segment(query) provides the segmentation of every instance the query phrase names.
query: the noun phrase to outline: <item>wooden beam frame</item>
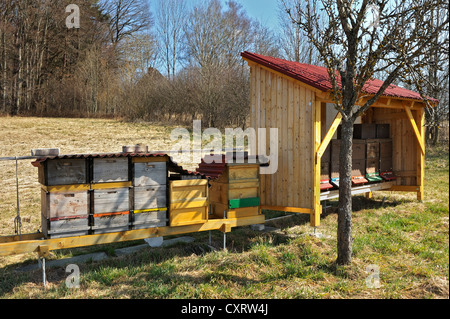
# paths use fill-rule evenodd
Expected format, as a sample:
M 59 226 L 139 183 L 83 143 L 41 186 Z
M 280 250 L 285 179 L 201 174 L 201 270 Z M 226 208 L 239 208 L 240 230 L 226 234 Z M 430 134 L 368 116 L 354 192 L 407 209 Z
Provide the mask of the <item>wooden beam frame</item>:
M 314 160 L 315 158 L 313 173 L 313 204 L 312 202 L 313 211 L 311 215 L 310 222 L 312 227 L 316 227 L 320 226 L 320 218 L 322 211 L 321 201 L 320 197 L 321 193 L 320 187 L 321 165 L 320 157 L 318 155 L 319 150 L 322 141 L 321 136 L 321 116 L 322 102 L 316 98 L 314 106 L 314 127 L 313 131 L 314 145 Z
M 380 108 L 399 109 L 403 109 L 405 102 L 409 102 L 409 104 L 414 103 L 410 108 L 412 110 L 417 110 L 421 109 L 425 107 L 424 103 L 421 101 L 411 100 L 407 100 L 399 98 L 391 98 L 386 97 L 384 98 L 380 98 L 380 100 L 372 105 L 371 108 Z M 317 95 L 321 102 L 326 103 L 335 104 L 335 101 L 329 96 L 324 93 Z M 358 105 L 363 105 L 363 102 L 367 101 L 371 97 L 367 97 L 362 100 Z
M 417 118 L 417 122 L 419 125 L 421 140 L 421 145 L 424 145 L 423 150 L 417 152 L 417 165 L 416 172 L 417 185 L 419 185 L 419 190 L 417 193 L 417 200 L 421 201 L 424 199 L 425 169 L 425 109 L 421 109 L 416 112 Z
M 395 182 L 382 182 L 384 183 L 372 184 L 368 184 L 360 186 L 354 187 L 352 189 L 352 196 L 357 195 L 359 195 L 371 193 L 375 191 L 388 191 L 392 190 L 393 186 L 394 188 Z M 322 192 L 321 195 L 321 200 L 327 200 L 339 198 L 339 190 L 332 190 L 330 191 Z
M 265 215 L 263 215 L 234 219 L 211 219 L 204 223 L 199 224 L 175 227 L 162 227 L 103 234 L 81 236 L 75 237 L 48 239 L 32 239 L 36 235 L 22 235 L 29 240 L 16 240 L 18 236 L 11 236 L 10 240 L 4 237 L 0 244 L 0 256 L 8 256 L 34 252 L 40 254 L 45 254 L 53 250 L 81 247 L 144 239 L 154 237 L 159 237 L 176 235 L 213 230 L 218 230 L 228 232 L 231 228 L 251 225 L 256 224 L 264 224 L 265 220 Z
M 338 127 L 342 121 L 342 115 L 339 111 L 336 117 L 330 127 L 324 138 L 317 151 L 317 158 L 316 160 L 320 162 L 321 158 L 338 128 Z
M 302 208 L 291 207 L 273 206 L 261 206 L 261 209 L 266 210 L 270 210 L 283 212 L 287 212 L 301 214 L 312 214 L 313 212 L 313 210 L 312 209 Z
M 420 188 L 421 188 L 419 185 L 415 186 L 409 186 L 395 185 L 390 188 L 389 191 L 402 192 L 420 192 Z
M 414 132 L 416 137 L 421 151 L 424 156 L 425 154 L 425 144 L 424 144 L 422 135 L 417 126 L 416 121 L 415 121 L 410 108 L 409 106 L 403 105 L 403 107 L 413 128 Z

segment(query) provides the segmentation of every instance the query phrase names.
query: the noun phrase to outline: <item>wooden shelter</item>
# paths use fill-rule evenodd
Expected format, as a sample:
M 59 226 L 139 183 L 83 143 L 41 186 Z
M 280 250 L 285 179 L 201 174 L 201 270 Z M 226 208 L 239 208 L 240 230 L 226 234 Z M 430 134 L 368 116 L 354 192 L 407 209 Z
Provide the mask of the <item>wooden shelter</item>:
M 261 175 L 261 208 L 266 209 L 311 214 L 311 226 L 319 226 L 322 209 L 321 201 L 338 196 L 338 191 L 321 191 L 321 160 L 335 135 L 343 117 L 334 108 L 330 93 L 332 88 L 326 68 L 293 62 L 243 51 L 242 58 L 249 63 L 251 74 L 251 126 L 255 128 L 278 128 L 278 171 L 274 175 Z M 390 137 L 392 141 L 392 166 L 396 179 L 381 183 L 367 184 L 355 187 L 353 194 L 364 193 L 370 196 L 374 190 L 416 192 L 418 200 L 422 200 L 424 192 L 425 144 L 424 136 L 425 102 L 418 93 L 397 86 L 391 85 L 382 96 L 359 121 L 361 123 L 390 124 Z M 369 80 L 363 91 L 366 96 L 359 101 L 363 103 L 377 92 L 383 81 Z M 266 154 L 272 153 L 267 142 Z

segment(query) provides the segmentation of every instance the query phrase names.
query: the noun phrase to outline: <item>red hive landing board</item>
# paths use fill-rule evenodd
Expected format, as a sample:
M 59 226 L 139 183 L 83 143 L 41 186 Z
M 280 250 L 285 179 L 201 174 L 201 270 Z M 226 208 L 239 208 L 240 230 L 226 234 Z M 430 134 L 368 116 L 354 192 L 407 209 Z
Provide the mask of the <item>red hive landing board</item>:
M 334 187 L 332 184 L 330 184 L 329 180 L 322 180 L 320 184 L 320 188 L 322 192 L 323 191 L 330 189 Z
M 356 186 L 363 185 L 369 182 L 368 181 L 364 176 L 355 176 L 353 177 L 352 178 L 352 184 Z

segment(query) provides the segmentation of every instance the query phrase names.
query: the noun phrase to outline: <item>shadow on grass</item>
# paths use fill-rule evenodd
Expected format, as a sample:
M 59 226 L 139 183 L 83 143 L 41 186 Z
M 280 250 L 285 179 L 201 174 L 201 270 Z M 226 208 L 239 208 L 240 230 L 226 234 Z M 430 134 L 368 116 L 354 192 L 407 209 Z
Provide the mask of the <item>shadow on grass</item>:
M 138 273 L 141 268 L 156 268 L 152 271 L 148 272 L 146 280 L 156 280 L 162 282 L 174 281 L 179 283 L 190 282 L 208 283 L 212 279 L 225 279 L 240 285 L 245 285 L 264 282 L 268 279 L 256 280 L 242 276 L 224 273 L 220 271 L 213 273 L 190 278 L 186 275 L 181 276 L 172 269 L 160 270 L 158 265 L 164 264 L 176 258 L 185 258 L 193 255 L 204 256 L 215 250 L 220 251 L 223 247 L 223 234 L 218 231 L 211 231 L 212 242 L 209 246 L 209 232 L 186 234 L 195 238 L 195 242 L 188 244 L 179 244 L 166 248 L 153 248 L 122 257 L 113 257 L 115 249 L 134 244 L 139 242 L 102 245 L 90 249 L 84 248 L 73 249 L 73 255 L 103 251 L 111 257 L 99 262 L 89 262 L 80 266 L 81 273 L 94 280 L 98 279 L 107 286 L 110 281 L 112 286 L 118 283 L 113 280 L 108 280 L 108 271 L 117 270 L 126 273 L 134 268 Z M 248 227 L 239 227 L 226 235 L 227 252 L 237 254 L 250 251 L 256 243 L 270 242 L 270 247 L 275 247 L 289 243 L 293 238 L 281 232 L 265 232 L 255 231 Z M 15 288 L 26 283 L 31 283 L 42 287 L 42 270 L 34 270 L 27 272 L 19 272 L 15 269 L 38 261 L 30 259 L 24 262 L 8 265 L 0 269 L 0 298 L 13 292 Z M 267 213 L 268 217 L 279 217 L 287 215 L 294 215 L 291 217 L 277 220 L 269 223 L 271 227 L 281 229 L 310 224 L 310 218 L 309 214 L 287 214 L 273 211 Z M 354 196 L 353 201 L 354 212 L 359 212 L 371 209 L 378 209 L 382 207 L 382 201 L 371 199 L 367 199 L 363 196 Z M 46 271 L 47 281 L 56 285 L 62 284 L 70 273 L 66 273 L 64 268 L 51 268 Z M 320 271 L 339 276 L 345 276 L 345 271 L 333 261 L 320 262 Z M 329 203 L 332 207 L 324 212 L 321 218 L 324 220 L 329 216 L 337 213 L 337 201 Z M 395 207 L 409 201 L 407 200 L 398 201 L 386 200 L 383 207 Z M 160 294 L 171 293 L 172 288 Z M 125 280 L 134 280 L 125 276 Z M 57 250 L 56 255 L 60 255 Z M 105 270 L 104 274 L 101 270 Z
M 352 212 L 357 213 L 362 212 L 366 210 L 375 210 L 389 208 L 394 208 L 398 206 L 413 202 L 416 200 L 410 199 L 400 199 L 402 200 L 395 199 L 391 199 L 386 197 L 382 200 L 374 199 L 373 198 L 369 199 L 364 196 L 353 196 L 352 201 Z M 337 214 L 338 206 L 338 200 L 327 201 L 326 206 L 329 208 L 322 214 L 322 218 L 326 218 L 328 216 L 333 214 Z

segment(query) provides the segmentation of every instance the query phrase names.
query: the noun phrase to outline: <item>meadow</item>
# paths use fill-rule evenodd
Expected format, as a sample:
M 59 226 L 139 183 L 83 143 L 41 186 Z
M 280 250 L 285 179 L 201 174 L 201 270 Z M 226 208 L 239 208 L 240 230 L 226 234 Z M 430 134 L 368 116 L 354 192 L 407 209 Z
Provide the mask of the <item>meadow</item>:
M 434 299 L 449 298 L 449 151 L 447 145 L 427 150 L 426 160 L 425 201 L 417 202 L 415 194 L 404 193 L 376 192 L 371 200 L 361 196 L 354 197 L 354 259 L 350 266 L 336 266 L 337 201 L 329 201 L 318 230 L 323 236 L 312 236 L 308 216 L 298 215 L 266 223 L 275 230 L 264 232 L 255 231 L 248 227 L 236 228 L 227 237 L 227 250 L 222 250 L 222 233 L 212 231 L 212 244 L 208 246 L 208 233 L 190 234 L 196 241 L 163 248 L 148 248 L 130 255 L 119 257 L 114 255 L 114 249 L 145 243 L 140 241 L 55 251 L 51 253 L 50 260 L 103 251 L 110 255 L 107 260 L 80 265 L 81 274 L 80 289 L 67 288 L 65 282 L 67 274 L 63 268 L 47 269 L 47 286 L 43 288 L 41 271 L 18 272 L 17 268 L 38 262 L 35 253 L 0 258 L 0 299 L 100 298 L 153 299 L 195 298 L 202 299 L 234 299 L 238 298 L 283 299 L 310 298 L 355 299 L 391 298 L 406 299 Z M 114 120 L 0 117 L 0 157 L 29 155 L 32 148 L 59 147 L 64 154 L 87 153 L 120 152 L 123 145 L 146 144 L 152 149 L 170 149 L 170 126 L 144 123 L 133 123 Z M 20 209 L 24 233 L 36 232 L 40 227 L 40 195 L 36 169 L 27 161 L 19 161 Z M 0 178 L 2 185 L 0 196 L 0 236 L 13 235 L 16 212 L 15 162 L 0 162 Z M 381 285 L 376 289 L 366 283 L 375 265 Z M 286 215 L 278 212 L 265 211 L 267 219 Z

